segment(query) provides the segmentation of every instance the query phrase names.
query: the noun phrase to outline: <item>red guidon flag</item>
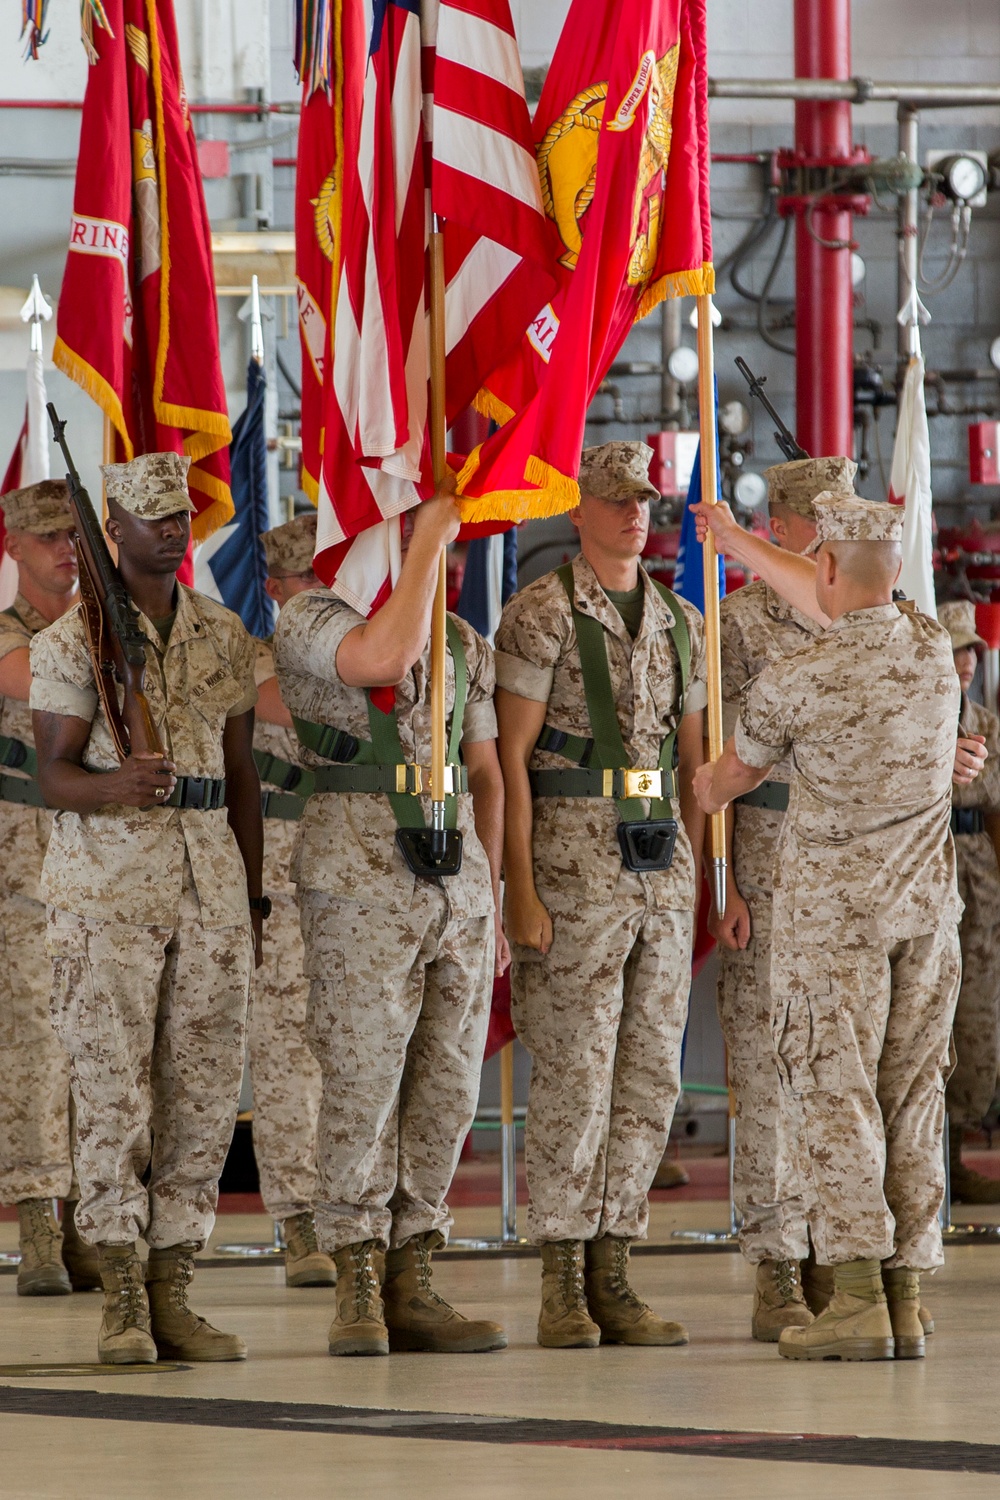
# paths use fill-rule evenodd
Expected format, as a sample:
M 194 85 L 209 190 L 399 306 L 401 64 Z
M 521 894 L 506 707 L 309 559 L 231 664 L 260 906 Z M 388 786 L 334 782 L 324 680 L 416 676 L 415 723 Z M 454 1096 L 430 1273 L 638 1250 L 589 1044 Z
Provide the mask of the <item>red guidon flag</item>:
M 190 455 L 189 487 L 198 514 L 193 519 L 193 538 L 200 541 L 232 516 L 228 448 L 231 435 L 219 351 L 218 324 L 209 228 L 193 132 L 181 74 L 172 0 L 104 0 L 101 23 L 92 29 L 93 62 L 88 72 L 68 255 L 59 304 L 54 362 L 93 397 L 112 424 L 116 460 L 154 451 L 179 451 Z
M 520 62 L 507 0 L 374 0 L 362 25 L 358 0 L 343 0 L 334 95 L 335 144 L 344 144 L 332 191 L 335 294 L 330 297 L 332 357 L 324 363 L 316 571 L 365 615 L 385 599 L 399 563 L 399 516 L 432 491 L 429 453 L 427 248 L 431 210 L 444 220 L 446 295 L 446 402 L 449 422 L 474 398 L 490 368 L 515 348 L 527 323 L 554 292 L 557 245 L 543 211 Z M 303 432 L 304 452 L 316 452 L 317 444 Z M 300 251 L 300 267 L 313 251 Z
M 577 476 L 588 406 L 633 323 L 666 297 L 712 292 L 705 0 L 574 0 L 549 70 L 533 126 L 545 211 L 559 239 L 559 289 L 531 322 L 516 354 L 490 374 L 477 406 L 504 426 L 471 455 L 458 480 L 467 520 L 513 521 L 564 511 L 578 500 Z

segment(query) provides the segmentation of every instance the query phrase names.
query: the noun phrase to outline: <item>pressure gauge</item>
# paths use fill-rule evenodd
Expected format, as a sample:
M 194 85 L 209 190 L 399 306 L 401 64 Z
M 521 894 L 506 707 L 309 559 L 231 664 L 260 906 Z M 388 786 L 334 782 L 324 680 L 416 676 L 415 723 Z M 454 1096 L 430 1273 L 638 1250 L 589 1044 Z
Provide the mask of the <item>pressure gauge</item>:
M 681 385 L 688 385 L 694 383 L 697 379 L 699 367 L 698 355 L 695 350 L 685 345 L 678 345 L 669 354 L 667 360 L 667 370 L 671 377 Z
M 740 436 L 748 430 L 750 423 L 750 414 L 746 406 L 738 400 L 733 400 L 721 405 L 718 415 L 719 426 L 722 431 L 731 436 Z
M 937 170 L 941 173 L 943 180 L 942 187 L 947 196 L 958 202 L 970 204 L 984 193 L 987 183 L 987 171 L 982 162 L 972 155 L 956 154 L 938 163 Z
M 768 491 L 767 483 L 763 476 L 751 470 L 746 470 L 736 478 L 733 488 L 734 498 L 738 504 L 748 509 L 758 509 L 766 503 Z

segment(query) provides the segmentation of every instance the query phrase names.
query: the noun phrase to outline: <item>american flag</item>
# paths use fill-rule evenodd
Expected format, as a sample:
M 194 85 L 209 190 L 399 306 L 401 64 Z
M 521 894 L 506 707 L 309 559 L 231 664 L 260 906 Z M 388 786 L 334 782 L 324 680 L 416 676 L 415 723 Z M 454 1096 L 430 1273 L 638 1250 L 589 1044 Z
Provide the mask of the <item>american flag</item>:
M 449 422 L 472 401 L 492 368 L 520 342 L 524 329 L 551 293 L 556 252 L 543 209 L 518 49 L 507 0 L 376 0 L 370 5 L 367 58 L 344 59 L 341 263 L 325 402 L 323 460 L 318 499 L 317 572 L 364 615 L 384 601 L 399 567 L 399 525 L 394 519 L 430 494 L 427 255 L 432 210 L 445 224 L 447 410 Z

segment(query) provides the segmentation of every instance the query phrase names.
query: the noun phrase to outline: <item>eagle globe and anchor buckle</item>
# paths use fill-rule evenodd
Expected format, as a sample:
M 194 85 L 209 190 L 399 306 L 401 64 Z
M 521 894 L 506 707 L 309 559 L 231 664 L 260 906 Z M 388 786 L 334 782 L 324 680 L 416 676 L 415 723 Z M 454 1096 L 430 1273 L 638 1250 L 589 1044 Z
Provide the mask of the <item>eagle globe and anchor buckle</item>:
M 424 877 L 445 877 L 457 875 L 461 869 L 463 853 L 463 835 L 459 830 L 436 827 L 396 827 L 395 842 L 407 866 L 414 875 Z M 396 764 L 396 793 L 420 796 L 425 790 L 433 792 L 432 778 L 428 772 L 425 788 L 424 767 L 413 764 Z M 465 787 L 460 767 L 449 764 L 445 766 L 444 796 L 454 795 Z M 434 808 L 443 807 L 443 803 L 437 802 Z
M 678 829 L 676 819 L 637 819 L 620 821 L 616 830 L 623 862 L 629 870 L 638 873 L 668 870 L 672 862 Z M 663 798 L 664 773 L 661 769 L 624 768 L 603 771 L 603 794 L 618 800 L 645 798 L 658 801 Z

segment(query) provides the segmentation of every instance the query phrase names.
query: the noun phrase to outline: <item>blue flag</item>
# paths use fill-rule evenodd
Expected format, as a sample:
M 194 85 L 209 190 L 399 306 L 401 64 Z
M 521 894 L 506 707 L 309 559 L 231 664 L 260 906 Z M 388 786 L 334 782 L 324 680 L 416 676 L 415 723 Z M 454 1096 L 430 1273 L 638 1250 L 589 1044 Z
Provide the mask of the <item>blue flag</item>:
M 274 628 L 274 604 L 265 591 L 267 572 L 260 534 L 270 528 L 267 477 L 267 455 L 264 416 L 267 380 L 260 365 L 252 358 L 247 371 L 247 405 L 235 424 L 230 448 L 231 488 L 234 504 L 234 518 L 199 548 L 195 560 L 195 586 L 238 614 L 251 635 L 268 638 Z
M 678 552 L 672 591 L 690 602 L 703 613 L 705 608 L 703 546 L 697 541 L 695 519 L 689 507 L 701 499 L 701 457 L 699 444 L 693 467 L 682 519 Z M 718 398 L 716 389 L 715 404 L 715 422 L 717 498 L 721 499 L 721 472 L 718 447 Z M 726 594 L 725 560 L 720 556 L 718 560 L 720 598 Z
M 468 543 L 464 574 L 456 612 L 487 640 L 492 643 L 503 606 L 517 589 L 517 569 L 518 547 L 516 526 L 503 533 L 476 538 Z

